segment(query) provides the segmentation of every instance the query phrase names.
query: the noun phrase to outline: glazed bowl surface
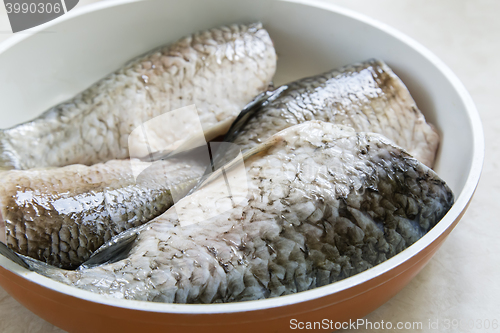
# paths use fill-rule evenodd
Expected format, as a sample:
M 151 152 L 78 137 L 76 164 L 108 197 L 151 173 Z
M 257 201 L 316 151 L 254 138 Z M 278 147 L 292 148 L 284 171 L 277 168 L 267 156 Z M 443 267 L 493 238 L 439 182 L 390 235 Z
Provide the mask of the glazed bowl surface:
M 350 278 L 313 290 L 271 299 L 228 304 L 192 305 L 153 303 L 115 299 L 66 286 L 22 268 L 4 257 L 0 257 L 0 283 L 12 296 L 37 315 L 69 332 L 132 332 L 148 329 L 189 332 L 254 332 L 281 332 L 290 329 L 291 319 L 300 322 L 329 320 L 340 323 L 365 316 L 395 295 L 423 268 L 464 214 L 478 183 L 483 161 L 484 147 L 482 127 L 475 107 L 467 91 L 448 67 L 422 46 L 394 29 L 361 15 L 335 6 L 313 1 L 255 0 L 182 0 L 119 0 L 98 3 L 70 12 L 59 19 L 39 27 L 34 34 L 20 34 L 0 44 L 0 127 L 5 128 L 35 117 L 46 109 L 75 95 L 137 55 L 193 32 L 225 24 L 261 21 L 272 37 L 279 57 L 277 73 L 274 82 L 276 86 L 302 77 L 316 74 L 344 65 L 373 58 L 385 60 L 407 86 L 426 118 L 437 127 L 442 138 L 435 169 L 454 191 L 456 202 L 446 216 L 427 234 L 408 249 L 377 266 Z

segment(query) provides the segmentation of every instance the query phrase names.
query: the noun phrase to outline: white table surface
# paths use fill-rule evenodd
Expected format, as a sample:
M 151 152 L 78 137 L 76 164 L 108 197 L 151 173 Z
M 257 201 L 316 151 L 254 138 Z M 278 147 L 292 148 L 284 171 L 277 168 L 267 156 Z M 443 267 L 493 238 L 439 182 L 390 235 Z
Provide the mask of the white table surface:
M 418 41 L 436 54 L 458 75 L 474 99 L 483 122 L 486 146 L 486 157 L 481 181 L 471 205 L 464 217 L 431 261 L 406 288 L 391 300 L 365 318 L 372 322 L 422 322 L 423 328 L 417 332 L 500 332 L 500 327 L 496 329 L 476 328 L 487 319 L 500 321 L 500 225 L 498 221 L 500 190 L 500 177 L 494 175 L 499 171 L 500 140 L 495 139 L 500 131 L 500 105 L 496 100 L 500 93 L 500 0 L 322 0 L 358 11 L 393 26 Z M 39 318 L 14 300 L 0 286 L 0 333 L 64 332 L 62 330 Z M 0 42 L 12 36 L 4 6 L 0 4 Z M 443 329 L 445 321 L 454 319 L 466 322 L 474 321 L 475 329 Z M 429 319 L 432 323 L 440 319 L 441 329 L 437 330 L 428 327 Z M 80 0 L 78 8 L 97 0 Z M 368 332 L 384 332 L 388 330 L 374 329 Z

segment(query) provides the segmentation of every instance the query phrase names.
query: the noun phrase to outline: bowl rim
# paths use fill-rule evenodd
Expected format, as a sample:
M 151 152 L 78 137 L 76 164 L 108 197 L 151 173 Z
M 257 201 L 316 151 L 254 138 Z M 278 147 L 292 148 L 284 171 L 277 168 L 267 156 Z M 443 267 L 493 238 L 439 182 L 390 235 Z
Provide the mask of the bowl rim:
M 435 241 L 456 221 L 465 210 L 473 195 L 479 181 L 484 159 L 484 135 L 479 114 L 471 97 L 457 76 L 435 55 L 425 47 L 408 36 L 386 24 L 362 14 L 340 6 L 315 0 L 274 0 L 274 1 L 294 3 L 318 8 L 336 13 L 364 23 L 389 35 L 410 47 L 429 61 L 449 82 L 456 91 L 467 112 L 473 135 L 473 153 L 470 170 L 466 181 L 460 194 L 452 207 L 436 226 L 414 244 L 402 252 L 378 265 L 356 275 L 328 285 L 297 293 L 268 299 L 240 302 L 217 304 L 178 304 L 118 299 L 84 290 L 61 283 L 24 268 L 0 255 L 0 266 L 22 278 L 55 292 L 74 297 L 91 302 L 114 307 L 140 311 L 177 314 L 216 314 L 249 312 L 282 307 L 297 304 L 332 295 L 336 293 L 350 289 L 384 274 L 408 261 Z M 108 0 L 87 5 L 82 8 L 76 8 L 54 21 L 49 22 L 28 30 L 24 33 L 11 37 L 0 44 L 0 54 L 32 35 L 48 29 L 64 21 L 96 11 L 129 3 L 141 2 L 145 0 Z

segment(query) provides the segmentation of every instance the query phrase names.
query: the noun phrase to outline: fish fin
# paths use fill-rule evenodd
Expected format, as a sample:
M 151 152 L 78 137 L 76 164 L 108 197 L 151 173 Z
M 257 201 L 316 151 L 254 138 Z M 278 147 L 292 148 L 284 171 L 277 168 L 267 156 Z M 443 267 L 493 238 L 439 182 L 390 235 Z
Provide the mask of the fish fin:
M 260 94 L 251 102 L 245 106 L 231 126 L 224 139 L 224 142 L 233 142 L 247 122 L 268 104 L 278 98 L 282 93 L 288 89 L 288 86 L 284 85 L 272 91 L 267 91 Z M 213 158 L 213 169 L 216 170 L 228 162 L 234 159 L 240 153 L 240 149 L 231 145 L 222 145 L 220 150 L 218 149 Z M 211 172 L 213 170 L 207 170 L 207 173 Z
M 50 278 L 53 280 L 67 284 L 72 284 L 65 273 L 69 271 L 55 266 L 50 265 L 46 263 L 30 257 L 23 255 L 19 255 L 28 266 L 27 268 L 31 271 Z
M 52 273 L 50 272 L 55 272 L 64 271 L 64 269 L 54 266 L 48 264 L 39 260 L 23 255 L 19 255 L 28 267 L 27 268 L 32 271 L 45 275 Z
M 28 263 L 22 258 L 25 256 L 22 256 L 16 253 L 5 245 L 5 244 L 0 242 L 0 254 L 1 254 L 6 257 L 12 261 L 25 268 L 30 269 L 30 267 Z
M 272 91 L 266 91 L 260 94 L 244 107 L 238 116 L 234 121 L 228 131 L 224 139 L 225 142 L 232 142 L 239 133 L 239 132 L 252 117 L 264 106 L 275 100 L 277 98 L 285 91 L 289 88 L 287 85 L 284 85 Z
M 10 143 L 7 139 L 6 131 L 0 130 L 0 170 L 21 169 L 20 160 L 18 155 L 16 151 L 12 147 Z
M 130 229 L 118 235 L 103 245 L 97 250 L 92 254 L 90 258 L 78 267 L 78 269 L 86 269 L 102 265 L 116 262 L 126 258 L 130 252 L 139 233 L 139 228 Z

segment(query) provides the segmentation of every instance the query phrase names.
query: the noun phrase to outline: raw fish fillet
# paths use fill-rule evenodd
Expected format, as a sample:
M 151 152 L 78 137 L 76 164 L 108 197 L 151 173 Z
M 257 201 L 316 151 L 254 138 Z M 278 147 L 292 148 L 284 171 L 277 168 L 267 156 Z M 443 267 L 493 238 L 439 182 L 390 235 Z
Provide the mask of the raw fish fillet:
M 132 61 L 114 73 L 106 77 L 72 99 L 53 107 L 34 120 L 0 131 L 0 169 L 24 169 L 77 164 L 90 165 L 114 159 L 129 158 L 128 138 L 131 132 L 141 124 L 162 114 L 195 103 L 204 131 L 217 124 L 235 118 L 242 108 L 258 94 L 267 89 L 276 69 L 276 55 L 271 38 L 259 22 L 248 25 L 231 25 L 196 33 L 167 46 L 156 49 Z M 181 126 L 177 126 L 179 130 L 169 134 L 174 142 L 185 134 Z
M 0 241 L 17 252 L 56 266 L 66 268 L 75 268 L 88 259 L 93 252 L 114 236 L 130 228 L 139 226 L 162 214 L 173 205 L 172 190 L 178 193 L 188 190 L 197 183 L 207 166 L 195 153 L 149 163 L 134 161 L 147 167 L 136 179 L 133 175 L 131 160 L 114 160 L 89 166 L 77 165 L 49 169 L 15 170 L 7 171 L 0 175 L 0 209 L 2 220 L 0 220 Z
M 319 120 L 352 127 L 359 132 L 373 132 L 382 134 L 406 150 L 424 164 L 432 168 L 439 143 L 439 136 L 433 126 L 427 123 L 423 115 L 419 110 L 405 85 L 384 62 L 377 60 L 371 60 L 347 66 L 323 74 L 302 79 L 280 87 L 274 93 L 268 92 L 241 113 L 226 136 L 226 140 L 241 146 L 241 150 L 245 151 L 285 128 L 311 120 Z

